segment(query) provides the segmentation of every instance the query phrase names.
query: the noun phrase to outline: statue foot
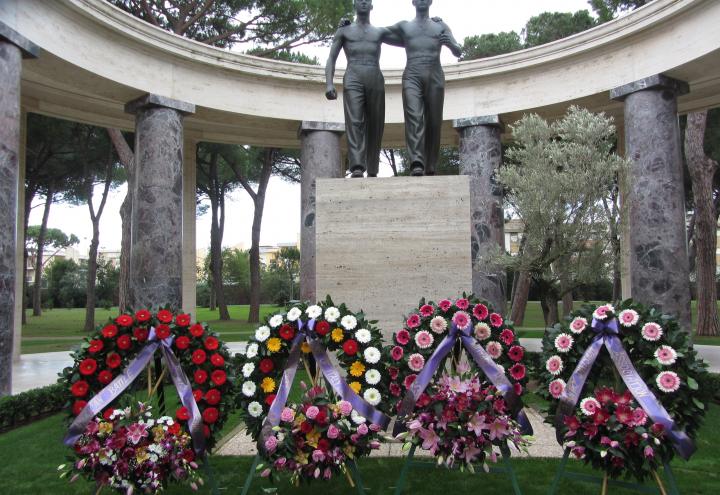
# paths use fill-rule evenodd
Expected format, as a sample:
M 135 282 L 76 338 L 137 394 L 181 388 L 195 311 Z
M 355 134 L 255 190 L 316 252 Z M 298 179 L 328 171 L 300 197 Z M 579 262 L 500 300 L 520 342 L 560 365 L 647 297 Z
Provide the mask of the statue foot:
M 360 168 L 357 168 L 353 170 L 352 169 L 351 178 L 363 178 L 364 176 L 364 170 Z
M 417 163 L 412 165 L 411 172 L 411 176 L 423 176 L 424 174 L 424 168 L 421 164 L 417 164 Z

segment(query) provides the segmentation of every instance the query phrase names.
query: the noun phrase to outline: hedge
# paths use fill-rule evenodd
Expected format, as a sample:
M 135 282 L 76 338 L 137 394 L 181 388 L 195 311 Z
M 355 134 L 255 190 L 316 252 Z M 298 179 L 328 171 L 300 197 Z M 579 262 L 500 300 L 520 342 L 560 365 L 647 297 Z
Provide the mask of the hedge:
M 54 413 L 62 411 L 66 405 L 67 394 L 62 384 L 54 384 L 45 387 L 33 389 L 16 395 L 0 397 L 0 432 L 4 432 L 42 418 Z

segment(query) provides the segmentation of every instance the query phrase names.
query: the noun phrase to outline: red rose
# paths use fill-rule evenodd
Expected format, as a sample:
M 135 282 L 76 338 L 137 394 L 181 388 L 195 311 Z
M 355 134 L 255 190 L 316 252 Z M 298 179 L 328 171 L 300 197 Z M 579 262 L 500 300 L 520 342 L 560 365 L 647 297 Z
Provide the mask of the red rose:
M 358 345 L 356 341 L 353 339 L 348 339 L 343 345 L 343 349 L 344 353 L 350 356 L 352 356 L 356 354 L 358 349 Z
M 179 423 L 176 422 L 169 426 L 167 431 L 174 435 L 179 435 L 181 431 L 181 427 Z
M 222 370 L 216 370 L 212 372 L 211 377 L 212 382 L 219 386 L 223 385 L 226 382 L 227 378 L 226 372 Z
M 133 319 L 131 316 L 123 314 L 118 317 L 115 321 L 121 326 L 126 327 L 131 326 L 133 323 Z
M 198 323 L 192 325 L 189 330 L 192 336 L 198 338 L 202 336 L 204 332 L 204 329 L 202 325 Z
M 324 452 L 328 451 L 330 447 L 330 443 L 328 439 L 323 438 L 318 441 L 318 449 Z
M 186 314 L 181 314 L 176 317 L 176 324 L 179 326 L 184 327 L 188 326 L 191 320 L 191 319 L 190 315 Z
M 218 354 L 219 353 L 215 353 L 213 354 L 212 354 L 210 359 L 212 364 L 217 367 L 221 367 L 225 365 L 225 360 L 222 355 Z
M 170 323 L 172 320 L 173 316 L 171 312 L 167 310 L 162 310 L 158 311 L 157 316 L 158 320 L 163 323 Z
M 295 331 L 290 325 L 286 324 L 285 324 L 280 327 L 279 333 L 280 337 L 285 340 L 290 340 L 294 337 Z
M 125 334 L 120 336 L 117 340 L 117 347 L 121 350 L 126 350 L 130 348 L 132 344 L 131 339 L 131 337 L 127 334 Z
M 208 375 L 206 371 L 202 370 L 196 370 L 194 373 L 194 381 L 198 384 L 202 384 L 206 382 L 208 377 Z
M 259 364 L 259 367 L 262 372 L 262 373 L 267 374 L 271 372 L 274 368 L 274 364 L 272 360 L 268 358 L 264 358 L 266 359 L 261 360 Z
M 122 360 L 119 354 L 113 352 L 108 355 L 106 359 L 106 363 L 109 368 L 114 369 L 120 366 Z
M 113 324 L 109 324 L 104 327 L 101 332 L 103 336 L 104 337 L 109 339 L 114 337 L 118 334 L 118 330 L 117 326 Z
M 206 360 L 206 355 L 205 351 L 201 349 L 198 349 L 193 352 L 192 356 L 192 360 L 194 364 L 199 365 L 203 364 Z
M 86 376 L 91 375 L 96 371 L 97 367 L 97 362 L 91 358 L 87 358 L 82 361 L 79 366 L 79 370 L 81 374 Z
M 219 412 L 217 408 L 209 407 L 203 411 L 202 416 L 204 422 L 209 424 L 213 424 L 217 421 L 219 416 Z
M 139 327 L 140 328 L 135 328 L 133 332 L 133 335 L 138 342 L 144 342 L 148 339 L 149 333 L 148 329 Z
M 180 336 L 175 340 L 175 344 L 178 349 L 183 350 L 188 348 L 190 344 L 190 339 L 186 336 Z
M 197 389 L 193 391 L 193 396 L 196 403 L 199 403 L 203 398 L 203 394 L 202 390 L 198 389 Z
M 186 421 L 190 418 L 189 412 L 187 408 L 183 406 L 176 411 L 176 418 L 181 421 Z
M 320 336 L 324 336 L 328 334 L 330 330 L 330 326 L 329 323 L 323 320 L 324 321 L 317 322 L 314 328 L 315 332 Z
M 300 428 L 302 433 L 306 434 L 310 433 L 313 429 L 313 425 L 308 421 L 304 421 L 301 425 Z
M 107 370 L 102 370 L 98 375 L 98 380 L 101 384 L 106 385 L 110 383 L 113 379 L 113 376 L 111 372 Z
M 102 350 L 104 346 L 104 345 L 103 341 L 98 339 L 99 340 L 91 340 L 89 344 L 88 352 L 93 354 L 98 352 Z
M 106 421 L 110 421 L 110 418 L 114 412 L 114 409 L 112 408 L 107 408 L 103 413 L 102 415 L 103 417 Z
M 210 336 L 205 339 L 204 344 L 205 348 L 209 350 L 215 350 L 218 348 L 219 344 L 218 339 L 214 337 Z
M 169 337 L 171 332 L 169 326 L 164 324 L 160 324 L 155 328 L 155 332 L 158 339 L 162 340 Z
M 76 400 L 73 405 L 72 409 L 72 413 L 76 416 L 80 414 L 87 404 L 87 401 L 81 400 Z
M 266 405 L 271 406 L 272 406 L 273 403 L 276 397 L 276 394 L 270 394 L 266 396 L 265 401 Z
M 79 380 L 72 385 L 71 390 L 72 395 L 76 397 L 84 397 L 87 393 L 89 389 L 89 384 L 83 380 Z
M 205 399 L 208 404 L 212 405 L 216 405 L 220 402 L 221 398 L 221 394 L 218 389 L 213 388 L 213 389 L 208 390 L 205 395 Z
M 150 320 L 151 316 L 150 312 L 146 310 L 139 310 L 135 315 L 136 320 L 139 322 L 146 322 Z

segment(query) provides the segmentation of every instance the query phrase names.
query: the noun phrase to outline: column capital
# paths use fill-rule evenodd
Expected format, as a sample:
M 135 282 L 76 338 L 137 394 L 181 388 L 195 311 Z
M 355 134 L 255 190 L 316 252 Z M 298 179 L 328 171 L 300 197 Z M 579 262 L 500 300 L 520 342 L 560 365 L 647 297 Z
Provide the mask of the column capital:
M 461 130 L 468 127 L 485 126 L 499 127 L 499 128 L 503 129 L 504 125 L 499 115 L 495 114 L 493 115 L 489 115 L 472 117 L 457 119 L 453 120 L 453 127 L 457 130 Z
M 37 58 L 39 54 L 40 48 L 29 40 L 12 29 L 4 23 L 0 21 L 0 41 L 4 41 L 12 44 L 16 46 L 21 50 L 23 58 Z
M 150 107 L 159 107 L 172 109 L 178 111 L 184 115 L 195 114 L 195 105 L 193 104 L 155 94 L 149 93 L 129 102 L 125 106 L 125 112 L 129 114 L 136 114 L 140 109 Z
M 673 91 L 678 96 L 689 93 L 689 86 L 687 82 L 672 78 L 663 74 L 656 74 L 610 90 L 610 99 L 618 101 L 622 101 L 629 95 L 640 91 L 654 89 L 665 89 Z
M 337 122 L 309 121 L 302 121 L 298 130 L 298 137 L 300 137 L 307 132 L 316 131 L 320 131 L 333 132 L 341 134 L 345 133 L 345 124 Z

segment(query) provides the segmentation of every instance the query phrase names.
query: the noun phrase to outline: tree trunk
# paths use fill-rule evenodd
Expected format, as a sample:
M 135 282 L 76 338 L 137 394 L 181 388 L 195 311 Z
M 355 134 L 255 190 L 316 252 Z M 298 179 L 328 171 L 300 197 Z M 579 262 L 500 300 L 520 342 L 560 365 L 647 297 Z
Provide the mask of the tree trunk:
M 568 292 L 563 294 L 562 300 L 563 316 L 567 316 L 571 314 L 573 310 L 573 297 L 572 290 Z
M 539 296 L 546 327 L 552 327 L 559 321 L 558 314 L 558 296 L 557 291 L 551 284 L 544 280 L 538 279 L 536 281 L 539 291 Z
M 685 141 L 685 148 L 692 185 L 695 204 L 695 235 L 698 311 L 697 336 L 716 336 L 720 334 L 720 321 L 718 317 L 716 275 L 717 224 L 713 193 L 713 180 L 719 164 L 704 154 L 704 140 L 707 122 L 707 111 L 688 114 Z
M 42 282 L 43 260 L 44 248 L 50 209 L 52 205 L 54 197 L 54 191 L 50 187 L 46 194 L 46 201 L 43 212 L 43 215 L 37 242 L 38 247 L 36 255 L 34 281 L 32 297 L 33 305 L 33 316 L 42 316 Z
M 222 196 L 224 192 L 218 185 L 217 155 L 214 154 L 211 161 L 210 168 L 211 186 L 212 194 L 210 195 L 212 216 L 211 221 L 211 275 L 216 299 L 219 310 L 219 319 L 224 321 L 231 320 L 225 299 L 223 280 L 222 241 L 222 228 L 224 225 L 224 208 L 220 207 L 224 202 Z
M 529 273 L 525 271 L 516 273 L 517 282 L 511 311 L 511 319 L 516 326 L 522 326 L 524 322 L 524 318 L 526 310 L 529 294 L 531 282 L 531 277 Z
M 86 290 L 87 297 L 86 302 L 86 309 L 85 326 L 84 328 L 86 332 L 93 332 L 95 328 L 96 287 L 98 249 L 99 245 L 99 218 L 93 219 L 93 234 L 89 249 L 87 275 Z
M 252 243 L 249 255 L 250 259 L 250 306 L 248 320 L 249 323 L 259 323 L 260 311 L 261 281 L 261 271 L 259 251 L 262 219 L 267 188 L 271 176 L 275 150 L 271 148 L 267 148 L 264 152 L 263 157 L 263 164 L 258 185 L 258 189 L 253 198 L 254 202 L 254 215 L 252 229 Z
M 611 224 L 611 244 L 613 264 L 613 301 L 618 301 L 622 300 L 622 260 L 621 243 L 619 238 L 617 225 Z
M 33 186 L 26 187 L 25 204 L 24 206 L 25 210 L 22 241 L 24 246 L 23 253 L 23 291 L 21 295 L 22 307 L 21 321 L 23 325 L 27 324 L 26 297 L 28 290 L 28 283 L 27 270 L 29 255 L 26 244 L 29 225 L 29 219 L 32 208 L 32 203 L 36 194 L 37 188 Z
M 560 258 L 560 291 L 562 295 L 562 304 L 563 316 L 569 315 L 573 310 L 573 297 L 570 278 L 565 268 L 569 265 L 569 260 L 566 258 Z

